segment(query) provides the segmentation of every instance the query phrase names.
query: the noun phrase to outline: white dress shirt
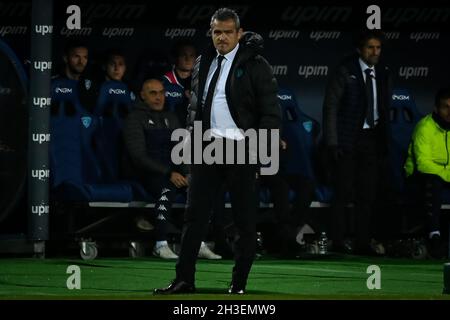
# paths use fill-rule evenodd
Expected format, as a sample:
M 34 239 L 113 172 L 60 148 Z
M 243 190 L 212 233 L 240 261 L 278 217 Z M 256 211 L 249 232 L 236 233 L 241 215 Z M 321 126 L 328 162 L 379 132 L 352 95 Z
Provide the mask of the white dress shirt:
M 360 58 L 359 57 L 359 62 L 363 76 L 364 81 L 366 81 L 366 75 L 365 70 L 367 69 L 371 69 L 372 71 L 373 80 L 372 82 L 373 86 L 374 98 L 374 121 L 375 125 L 377 123 L 379 118 L 378 109 L 377 96 L 376 79 L 376 75 L 374 66 L 370 67 Z M 371 127 L 367 124 L 367 120 L 365 120 L 364 123 L 363 129 L 367 129 Z
M 241 131 L 237 126 L 232 117 L 229 108 L 226 97 L 225 86 L 232 64 L 238 50 L 239 43 L 235 48 L 224 56 L 222 63 L 220 72 L 213 97 L 211 109 L 211 131 L 213 137 L 222 137 L 235 140 L 242 140 L 244 137 Z M 206 83 L 202 98 L 202 104 L 204 104 L 210 83 L 217 66 L 217 56 L 211 64 L 208 74 Z

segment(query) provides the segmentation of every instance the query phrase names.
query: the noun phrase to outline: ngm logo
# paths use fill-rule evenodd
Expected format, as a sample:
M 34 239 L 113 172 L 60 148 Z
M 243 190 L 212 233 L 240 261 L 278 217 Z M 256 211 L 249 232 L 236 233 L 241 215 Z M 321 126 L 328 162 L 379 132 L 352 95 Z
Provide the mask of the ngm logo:
M 392 96 L 392 100 L 399 100 L 403 101 L 410 100 L 410 96 L 404 95 L 397 95 L 393 94 Z
M 177 98 L 182 98 L 183 94 L 182 96 L 182 93 L 174 91 L 174 92 L 167 91 L 166 93 L 166 97 Z
M 72 93 L 72 88 L 64 88 L 56 87 L 55 90 L 56 93 L 61 93 L 65 94 Z
M 50 70 L 52 67 L 52 62 L 50 61 L 35 61 L 34 63 L 34 67 L 36 70 L 40 70 L 42 73 L 45 70 Z
M 134 28 L 105 28 L 103 31 L 103 36 L 105 36 L 109 38 L 118 36 L 121 37 L 131 37 L 134 33 Z
M 116 89 L 110 88 L 108 92 L 110 94 L 115 94 L 117 95 L 126 94 L 126 90 L 118 89 Z
M 298 74 L 301 76 L 304 76 L 305 79 L 311 76 L 327 76 L 328 72 L 328 66 L 318 66 L 306 65 L 304 66 L 299 66 Z
M 49 178 L 50 174 L 50 170 L 32 170 L 31 175 L 34 178 L 38 178 L 38 180 L 44 181 Z
M 428 76 L 429 68 L 427 67 L 401 67 L 399 70 L 399 76 L 404 78 L 407 79 L 411 77 L 420 77 L 424 78 Z
M 318 41 L 322 39 L 339 39 L 341 34 L 341 32 L 335 31 L 312 31 L 310 34 L 310 38 L 313 40 Z
M 42 144 L 44 142 L 49 142 L 50 140 L 50 134 L 45 134 L 33 133 L 32 136 L 32 141 L 37 142 L 40 144 Z
M 31 210 L 33 214 L 38 214 L 38 216 L 40 216 L 44 214 L 48 214 L 49 212 L 49 206 L 46 206 L 40 205 L 38 206 L 33 206 L 32 205 Z
M 175 28 L 173 29 L 167 29 L 165 33 L 165 36 L 170 38 L 172 39 L 176 37 L 194 37 L 196 30 L 194 29 L 183 29 Z
M 35 106 L 39 106 L 40 108 L 44 108 L 46 106 L 50 106 L 51 104 L 51 98 L 41 97 L 33 97 L 33 105 Z
M 49 34 L 51 34 L 53 31 L 53 26 L 51 25 L 36 25 L 35 27 L 35 31 L 36 33 L 44 35 L 48 33 Z
M 293 30 L 271 30 L 268 37 L 275 40 L 282 39 L 296 39 L 299 37 L 300 33 L 299 31 Z
M 440 37 L 440 33 L 438 32 L 417 32 L 415 33 L 411 33 L 410 35 L 410 39 L 415 41 L 418 42 L 422 40 L 438 40 Z
M 277 95 L 278 99 L 285 101 L 290 100 L 292 100 L 292 95 Z
M 272 69 L 273 75 L 277 76 L 278 75 L 287 75 L 288 71 L 288 69 L 287 65 L 272 65 Z

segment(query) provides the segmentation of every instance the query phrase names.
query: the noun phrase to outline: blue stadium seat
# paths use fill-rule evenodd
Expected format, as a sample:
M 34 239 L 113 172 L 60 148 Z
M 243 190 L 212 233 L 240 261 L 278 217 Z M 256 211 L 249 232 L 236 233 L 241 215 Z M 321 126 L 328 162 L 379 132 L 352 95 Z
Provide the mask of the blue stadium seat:
M 282 109 L 282 139 L 286 141 L 288 146 L 288 152 L 287 159 L 281 164 L 285 173 L 290 174 L 300 174 L 310 179 L 317 184 L 315 169 L 315 159 L 317 138 L 320 132 L 320 123 L 306 114 L 301 110 L 294 94 L 288 89 L 280 89 L 278 95 L 278 99 Z M 331 191 L 327 188 L 319 185 L 316 189 L 316 197 L 318 201 L 325 202 L 329 202 L 331 198 Z
M 119 161 L 124 152 L 123 148 L 122 133 L 123 124 L 124 120 L 130 111 L 133 103 L 135 99 L 134 94 L 130 92 L 126 84 L 118 81 L 105 81 L 100 88 L 97 104 L 94 110 L 94 114 L 99 120 L 99 124 L 94 137 L 96 145 L 98 149 L 99 160 L 104 171 L 104 177 L 105 181 L 113 182 L 119 180 Z
M 391 163 L 391 170 L 394 181 L 394 186 L 399 195 L 404 196 L 405 188 L 404 170 L 403 167 L 407 157 L 408 147 L 411 139 L 412 133 L 417 123 L 423 116 L 417 108 L 414 98 L 410 92 L 406 89 L 402 89 L 398 88 L 393 90 L 390 110 L 389 115 L 390 119 L 391 135 L 390 157 Z
M 169 83 L 168 81 L 164 81 L 164 85 L 166 93 L 166 106 L 169 111 L 176 113 L 178 112 L 177 107 L 182 106 L 185 98 L 184 97 L 184 91 L 180 85 L 176 84 Z
M 93 136 L 98 126 L 98 117 L 88 114 L 81 106 L 77 94 L 77 81 L 60 78 L 52 81 L 52 108 L 50 124 L 51 128 L 50 156 L 52 197 L 58 200 L 84 202 L 103 201 L 128 202 L 132 200 L 132 187 L 125 183 L 108 184 L 103 181 L 103 174 L 98 161 L 93 141 Z

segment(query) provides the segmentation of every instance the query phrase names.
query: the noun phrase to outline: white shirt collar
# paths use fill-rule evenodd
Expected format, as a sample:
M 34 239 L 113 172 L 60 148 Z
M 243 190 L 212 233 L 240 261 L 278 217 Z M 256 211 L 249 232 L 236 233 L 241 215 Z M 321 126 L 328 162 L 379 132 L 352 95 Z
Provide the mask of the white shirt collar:
M 375 75 L 375 68 L 374 66 L 370 67 L 360 58 L 359 59 L 359 63 L 361 68 L 363 72 L 363 74 L 366 69 L 371 69 L 373 73 L 374 77 Z
M 231 61 L 231 63 L 234 59 L 239 48 L 239 43 L 238 43 L 235 48 L 228 53 L 224 55 L 224 56 L 227 61 Z M 221 53 L 217 52 L 218 55 L 221 55 L 219 54 Z

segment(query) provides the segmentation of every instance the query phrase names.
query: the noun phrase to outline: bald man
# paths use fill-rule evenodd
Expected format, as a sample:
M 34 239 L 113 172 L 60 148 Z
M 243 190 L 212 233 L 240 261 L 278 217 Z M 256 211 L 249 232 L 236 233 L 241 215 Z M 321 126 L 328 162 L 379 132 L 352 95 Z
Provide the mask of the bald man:
M 165 92 L 162 82 L 156 79 L 149 79 L 143 83 L 140 94 L 142 101 L 138 101 L 127 118 L 124 125 L 124 139 L 126 150 L 131 160 L 133 174 L 141 183 L 149 194 L 157 200 L 155 208 L 156 212 L 155 230 L 156 243 L 153 250 L 154 255 L 164 259 L 176 259 L 177 255 L 170 249 L 167 240 L 167 227 L 173 200 L 177 189 L 187 187 L 187 180 L 182 168 L 173 165 L 170 157 L 172 145 L 170 137 L 173 130 L 179 128 L 178 120 L 174 114 L 164 110 Z
M 170 248 L 167 241 L 167 230 L 172 204 L 178 191 L 183 191 L 188 186 L 187 173 L 187 167 L 174 165 L 171 159 L 171 151 L 175 143 L 171 141 L 171 133 L 180 126 L 176 115 L 164 109 L 165 101 L 165 91 L 162 81 L 155 79 L 149 79 L 143 83 L 140 94 L 142 101 L 137 102 L 132 111 L 127 118 L 124 125 L 124 142 L 133 167 L 134 176 L 138 179 L 151 196 L 156 199 L 155 208 L 155 235 L 156 241 L 153 251 L 155 256 L 165 259 L 177 259 L 178 257 Z M 220 259 L 221 257 L 210 251 L 208 247 L 204 246 L 203 251 L 198 253 L 209 259 Z

